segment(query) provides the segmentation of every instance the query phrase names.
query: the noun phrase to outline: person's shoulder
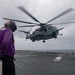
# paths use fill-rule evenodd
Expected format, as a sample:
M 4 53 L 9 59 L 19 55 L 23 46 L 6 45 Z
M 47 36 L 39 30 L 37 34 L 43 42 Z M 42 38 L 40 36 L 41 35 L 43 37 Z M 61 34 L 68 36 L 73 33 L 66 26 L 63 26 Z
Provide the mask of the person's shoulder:
M 12 31 L 8 28 L 4 28 L 4 27 L 0 29 L 1 30 L 3 31 L 12 33 Z
M 5 31 L 9 31 L 12 32 L 9 28 L 6 28 Z
M 0 27 L 0 31 L 2 31 L 6 33 L 7 32 L 12 33 L 13 34 L 12 30 L 11 30 L 8 28 L 2 27 L 1 29 Z
M 1 27 L 0 30 L 5 30 L 6 28 L 5 27 Z

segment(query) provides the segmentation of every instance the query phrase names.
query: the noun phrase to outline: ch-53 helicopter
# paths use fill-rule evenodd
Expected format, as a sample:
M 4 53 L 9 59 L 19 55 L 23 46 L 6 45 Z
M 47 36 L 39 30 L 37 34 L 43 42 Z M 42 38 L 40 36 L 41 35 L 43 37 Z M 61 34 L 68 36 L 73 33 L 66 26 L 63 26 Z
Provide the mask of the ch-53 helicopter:
M 29 39 L 33 41 L 33 42 L 41 40 L 43 40 L 44 43 L 46 39 L 47 40 L 53 38 L 57 38 L 57 35 L 61 35 L 63 34 L 59 34 L 59 31 L 65 28 L 61 28 L 59 29 L 56 27 L 51 25 L 63 24 L 74 23 L 75 23 L 75 22 L 59 23 L 53 24 L 49 24 L 50 22 L 68 13 L 74 10 L 75 9 L 70 8 L 66 10 L 60 14 L 53 18 L 47 22 L 46 23 L 42 23 L 30 14 L 24 7 L 20 6 L 17 8 L 19 9 L 25 13 L 35 21 L 36 23 L 29 22 L 25 21 L 18 20 L 6 18 L 2 18 L 5 20 L 10 20 L 23 23 L 29 24 L 31 25 L 21 26 L 18 27 L 28 27 L 41 26 L 34 31 L 32 32 L 34 33 L 30 34 L 31 30 L 30 28 L 30 31 L 26 31 L 20 30 L 19 31 L 24 33 L 27 34 L 26 37 L 26 39 Z

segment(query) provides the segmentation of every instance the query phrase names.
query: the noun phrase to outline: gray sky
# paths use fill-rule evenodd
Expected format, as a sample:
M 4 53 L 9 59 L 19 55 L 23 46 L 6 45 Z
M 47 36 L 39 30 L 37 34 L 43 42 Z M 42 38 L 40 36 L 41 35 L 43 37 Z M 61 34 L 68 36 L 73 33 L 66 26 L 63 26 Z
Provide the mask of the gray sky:
M 4 17 L 15 19 L 26 21 L 34 22 L 34 20 L 29 17 L 29 16 L 25 14 L 16 7 L 21 6 L 23 6 L 36 18 L 41 22 L 46 22 L 50 20 L 51 19 L 64 11 L 69 8 L 71 8 L 75 9 L 75 0 L 0 0 L 0 27 L 2 27 L 6 21 L 1 18 Z M 55 50 L 60 49 L 58 50 L 63 49 L 75 49 L 75 23 L 73 24 L 68 24 L 60 25 L 56 25 L 56 27 L 61 28 L 63 27 L 66 28 L 59 32 L 63 34 L 63 36 L 58 36 L 58 38 L 56 39 L 50 39 L 45 42 L 47 43 L 42 43 L 42 39 L 41 41 L 37 41 L 33 42 L 29 40 L 25 40 L 25 36 L 24 33 L 21 33 L 17 31 L 13 34 L 15 34 L 15 44 L 16 50 L 52 50 L 50 49 L 54 50 L 57 49 Z M 71 12 L 51 22 L 52 23 L 56 23 L 71 22 L 75 22 L 75 10 Z M 27 25 L 25 24 L 16 22 L 16 23 L 18 26 L 23 25 Z M 21 29 L 24 30 L 29 30 L 29 28 L 17 28 L 21 30 Z M 35 27 L 34 26 L 32 31 L 33 31 L 37 28 Z

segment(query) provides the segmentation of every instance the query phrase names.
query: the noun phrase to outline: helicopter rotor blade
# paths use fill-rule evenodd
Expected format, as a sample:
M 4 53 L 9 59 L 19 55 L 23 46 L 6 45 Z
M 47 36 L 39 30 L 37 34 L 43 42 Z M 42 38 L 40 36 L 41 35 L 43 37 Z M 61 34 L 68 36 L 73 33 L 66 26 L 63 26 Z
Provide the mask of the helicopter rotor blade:
M 32 24 L 38 24 L 36 23 L 29 22 L 18 20 L 6 18 L 2 18 L 5 20 L 10 20 L 23 23 Z
M 29 32 L 31 32 L 32 28 L 31 28 Z
M 20 32 L 22 32 L 26 33 L 28 32 L 21 30 L 17 30 Z
M 74 10 L 75 9 L 70 8 L 68 9 L 62 13 L 52 19 L 45 23 L 48 23 L 64 15 Z
M 35 21 L 40 23 L 40 21 L 39 21 L 30 14 L 24 7 L 20 6 L 18 8 L 29 16 L 34 20 L 35 20 Z
M 66 24 L 75 23 L 75 22 L 68 22 L 64 23 L 60 23 L 50 24 L 53 25 L 64 24 Z
M 19 26 L 17 27 L 30 27 L 39 26 L 41 25 L 37 24 L 35 25 L 31 25 Z

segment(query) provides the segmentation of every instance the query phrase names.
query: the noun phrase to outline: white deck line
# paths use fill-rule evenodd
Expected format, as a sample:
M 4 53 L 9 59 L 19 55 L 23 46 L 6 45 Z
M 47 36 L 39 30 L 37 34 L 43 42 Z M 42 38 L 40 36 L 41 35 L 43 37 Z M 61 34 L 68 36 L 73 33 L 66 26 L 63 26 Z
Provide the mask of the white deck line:
M 53 60 L 54 61 L 60 61 L 63 55 L 62 53 L 61 55 L 60 55 Z
M 57 57 L 52 61 L 60 61 L 62 57 Z

